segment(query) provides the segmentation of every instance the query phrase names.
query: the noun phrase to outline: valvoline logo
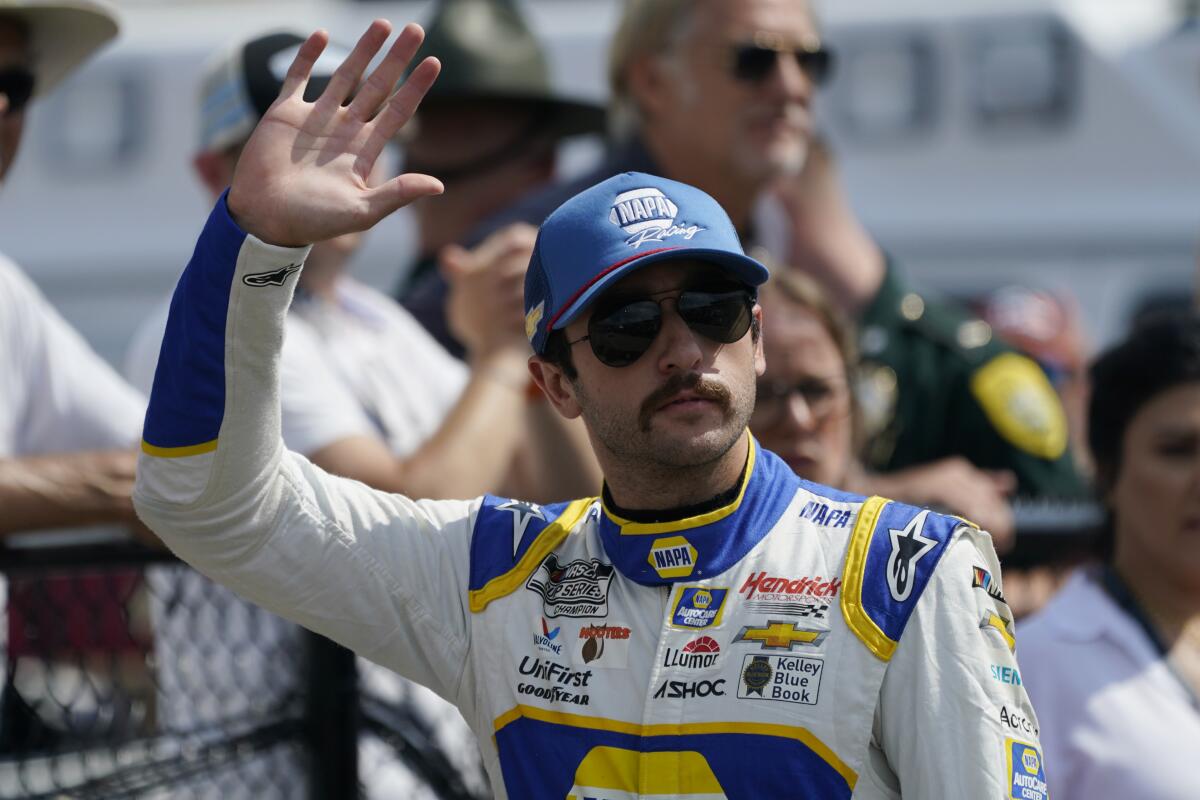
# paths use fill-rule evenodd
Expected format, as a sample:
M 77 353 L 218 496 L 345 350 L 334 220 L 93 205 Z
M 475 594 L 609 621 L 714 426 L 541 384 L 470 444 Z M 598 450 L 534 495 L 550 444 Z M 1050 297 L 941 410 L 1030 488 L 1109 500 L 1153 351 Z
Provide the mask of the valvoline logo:
M 694 235 L 705 229 L 697 225 L 677 224 L 676 219 L 679 213 L 679 207 L 659 189 L 651 187 L 623 192 L 615 198 L 610 210 L 609 221 L 629 235 L 625 244 L 635 248 L 648 242 L 660 242 L 669 237 L 680 236 L 690 240 Z
M 560 639 L 558 639 L 561 627 L 550 629 L 544 617 L 539 617 L 541 632 L 539 633 L 535 631 L 533 638 L 535 644 L 538 650 L 555 655 L 561 655 L 563 645 Z

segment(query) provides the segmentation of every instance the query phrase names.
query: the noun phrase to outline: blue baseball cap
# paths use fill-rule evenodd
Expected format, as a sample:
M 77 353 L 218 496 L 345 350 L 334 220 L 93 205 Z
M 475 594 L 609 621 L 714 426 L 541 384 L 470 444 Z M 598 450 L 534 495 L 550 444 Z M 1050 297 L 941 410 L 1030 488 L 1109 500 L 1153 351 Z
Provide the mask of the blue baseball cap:
M 526 333 L 535 352 L 543 354 L 550 331 L 561 329 L 578 317 L 608 287 L 632 271 L 662 260 L 693 259 L 713 263 L 738 281 L 755 288 L 768 280 L 768 269 L 745 254 L 733 224 L 721 206 L 709 194 L 687 184 L 639 172 L 627 172 L 608 179 L 576 195 L 550 214 L 539 230 L 524 286 Z

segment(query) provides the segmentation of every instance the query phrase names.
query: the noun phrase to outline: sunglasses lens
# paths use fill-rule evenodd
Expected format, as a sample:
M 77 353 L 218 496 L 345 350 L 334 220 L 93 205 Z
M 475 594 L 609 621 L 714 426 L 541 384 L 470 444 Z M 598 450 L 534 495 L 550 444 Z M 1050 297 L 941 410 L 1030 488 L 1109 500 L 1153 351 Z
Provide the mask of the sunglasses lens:
M 736 290 L 722 293 L 691 291 L 682 292 L 678 301 L 678 313 L 692 330 L 714 341 L 727 344 L 740 340 L 751 326 L 751 305 L 746 291 Z
M 662 314 L 658 303 L 652 300 L 640 300 L 621 305 L 609 311 L 602 311 L 592 316 L 588 328 L 589 341 L 594 354 L 603 363 L 612 367 L 626 366 L 633 363 L 647 351 L 661 328 Z
M 796 56 L 801 69 L 807 74 L 812 82 L 816 84 L 822 84 L 828 79 L 831 69 L 831 56 L 830 51 L 823 49 L 805 50 L 797 51 Z
M 0 93 L 6 96 L 8 104 L 8 113 L 13 113 L 21 111 L 31 98 L 34 88 L 34 77 L 31 71 L 23 67 L 12 67 L 7 69 L 0 70 Z
M 744 45 L 735 48 L 733 73 L 736 78 L 743 81 L 754 82 L 762 80 L 774 66 L 778 54 L 773 50 L 753 45 Z

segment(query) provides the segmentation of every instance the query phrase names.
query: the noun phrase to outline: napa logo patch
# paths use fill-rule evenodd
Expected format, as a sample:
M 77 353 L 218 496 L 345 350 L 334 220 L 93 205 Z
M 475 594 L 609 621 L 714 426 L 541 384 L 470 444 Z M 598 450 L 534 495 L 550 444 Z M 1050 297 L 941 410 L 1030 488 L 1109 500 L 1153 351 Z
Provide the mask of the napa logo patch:
M 1010 738 L 1005 741 L 1010 787 L 1010 797 L 1014 800 L 1048 800 L 1049 796 L 1042 757 L 1038 748 L 1031 744 Z
M 699 226 L 676 222 L 679 212 L 678 206 L 658 189 L 651 187 L 623 192 L 615 198 L 610 210 L 609 221 L 628 234 L 626 245 L 635 248 L 647 243 L 657 243 L 671 237 L 680 236 L 689 241 L 699 232 L 706 229 Z
M 697 550 L 683 536 L 675 536 L 657 539 L 652 544 L 648 556 L 647 561 L 661 578 L 674 578 L 690 576 L 696 567 Z
M 675 628 L 694 630 L 717 627 L 721 624 L 724 606 L 729 591 L 728 588 L 717 588 L 693 586 L 681 586 L 676 589 L 670 625 Z

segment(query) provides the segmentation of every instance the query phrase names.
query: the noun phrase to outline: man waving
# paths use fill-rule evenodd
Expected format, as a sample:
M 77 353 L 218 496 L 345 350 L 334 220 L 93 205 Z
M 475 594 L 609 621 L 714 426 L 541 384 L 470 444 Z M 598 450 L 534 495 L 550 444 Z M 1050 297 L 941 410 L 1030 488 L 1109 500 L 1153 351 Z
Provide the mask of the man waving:
M 327 475 L 280 444 L 277 364 L 283 320 L 306 243 L 368 227 L 404 204 L 442 189 L 435 177 L 405 174 L 375 189 L 366 182 L 372 163 L 436 77 L 438 63 L 427 59 L 388 97 L 421 40 L 420 28 L 407 26 L 349 103 L 343 106 L 390 30 L 373 23 L 314 104 L 302 100 L 306 76 L 326 40 L 320 32 L 303 44 L 279 98 L 248 143 L 227 198 L 217 204 L 176 293 L 147 417 L 136 499 L 139 513 L 181 556 L 246 596 L 430 687 L 458 706 L 481 740 L 492 785 L 499 797 L 1046 797 L 1036 719 L 1016 675 L 1012 625 L 989 536 L 966 522 L 883 500 L 849 495 L 799 480 L 776 456 L 758 447 L 746 428 L 763 362 L 756 289 L 768 276 L 762 265 L 743 254 L 729 218 L 709 196 L 689 186 L 638 172 L 614 176 L 567 201 L 543 223 L 525 281 L 531 375 L 562 415 L 583 418 L 606 479 L 602 496 L 545 506 L 490 496 L 466 502 L 416 501 Z

